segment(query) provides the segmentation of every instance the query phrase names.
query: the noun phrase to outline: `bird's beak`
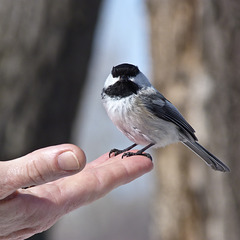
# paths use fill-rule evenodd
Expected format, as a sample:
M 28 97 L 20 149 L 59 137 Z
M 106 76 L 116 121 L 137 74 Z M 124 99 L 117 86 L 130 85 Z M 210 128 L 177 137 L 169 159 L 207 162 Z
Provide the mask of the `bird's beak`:
M 130 79 L 126 76 L 121 76 L 119 80 L 122 81 L 128 81 Z

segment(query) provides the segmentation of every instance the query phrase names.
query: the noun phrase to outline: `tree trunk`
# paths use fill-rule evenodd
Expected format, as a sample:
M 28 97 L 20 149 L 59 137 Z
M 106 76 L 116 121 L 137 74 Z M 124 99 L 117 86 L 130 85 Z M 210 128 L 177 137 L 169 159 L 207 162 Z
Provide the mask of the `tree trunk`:
M 240 70 L 239 66 L 240 60 L 240 2 L 236 0 L 209 1 L 205 0 L 203 7 L 204 16 L 203 17 L 203 33 L 202 37 L 203 47 L 203 58 L 207 67 L 207 70 L 211 78 L 213 90 L 206 109 L 206 113 L 209 117 L 209 141 L 211 146 L 215 146 L 217 151 L 230 165 L 232 171 L 228 176 L 217 178 L 213 175 L 209 175 L 210 183 L 207 187 L 208 191 L 213 193 L 208 198 L 208 206 L 209 212 L 207 234 L 208 239 L 215 237 L 215 239 L 224 240 L 224 239 L 235 240 L 239 239 L 240 233 L 240 213 L 239 209 L 240 201 L 240 194 L 238 186 L 240 179 L 239 173 L 240 167 L 239 154 L 240 156 L 240 149 L 239 145 L 240 141 L 240 114 L 239 110 L 240 96 Z M 222 182 L 221 192 L 218 196 L 216 190 L 217 189 Z
M 239 138 L 238 129 L 240 115 L 237 107 L 240 101 L 239 90 L 239 56 L 240 40 L 239 35 L 239 3 L 235 1 L 228 2 L 227 0 L 218 1 L 178 0 L 161 1 L 149 0 L 148 4 L 151 24 L 152 38 L 153 69 L 155 85 L 172 103 L 178 107 L 188 121 L 195 129 L 200 142 L 221 159 L 236 169 L 240 167 L 237 158 L 239 151 L 238 143 Z M 187 149 L 179 144 L 157 151 L 156 165 L 157 173 L 157 187 L 155 199 L 152 229 L 152 239 L 176 240 L 225 239 L 237 239 L 239 235 L 239 223 L 240 214 L 237 210 L 237 206 L 240 202 L 240 195 L 233 183 L 239 179 L 238 171 L 227 174 L 223 174 L 215 172 L 203 164 L 200 159 Z
M 50 1 L 44 0 L 36 1 L 22 0 L 18 1 L 10 0 L 3 0 L 0 4 L 0 30 L 1 34 L 0 43 L 0 77 L 0 114 L 1 118 L 0 133 L 1 148 L 0 159 L 15 157 L 40 147 L 69 141 L 71 127 L 77 108 L 79 98 L 85 79 L 89 59 L 91 52 L 91 45 L 99 8 L 100 0 L 80 1 L 76 0 Z
M 101 0 L 80 1 L 76 0 L 41 0 L 37 1 L 21 0 L 17 1 L 11 0 L 1 0 L 0 5 L 0 99 L 0 140 L 1 144 L 0 159 L 5 160 L 19 156 L 41 147 L 70 141 L 71 129 L 84 83 L 91 51 L 94 30 L 100 6 Z

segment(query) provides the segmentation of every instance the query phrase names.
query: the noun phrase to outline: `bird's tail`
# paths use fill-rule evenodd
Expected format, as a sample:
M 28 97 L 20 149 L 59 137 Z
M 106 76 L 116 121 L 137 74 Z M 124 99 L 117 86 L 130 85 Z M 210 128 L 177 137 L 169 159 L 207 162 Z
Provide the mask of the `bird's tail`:
M 218 159 L 212 154 L 197 142 L 196 141 L 192 141 L 188 140 L 182 142 L 188 147 L 195 153 L 199 156 L 205 161 L 207 165 L 209 165 L 212 169 L 224 172 L 230 172 L 230 169 L 222 162 Z

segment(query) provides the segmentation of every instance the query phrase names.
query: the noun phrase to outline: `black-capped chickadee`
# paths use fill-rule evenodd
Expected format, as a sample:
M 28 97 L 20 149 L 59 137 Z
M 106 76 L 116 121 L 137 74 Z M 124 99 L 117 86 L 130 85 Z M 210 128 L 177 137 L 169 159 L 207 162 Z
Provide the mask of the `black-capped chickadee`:
M 159 147 L 163 147 L 171 143 L 182 142 L 205 161 L 212 169 L 224 172 L 230 172 L 229 168 L 212 154 L 199 144 L 194 130 L 175 107 L 160 93 L 153 87 L 143 73 L 137 68 L 139 67 L 125 63 L 114 67 L 106 80 L 101 94 L 103 103 L 108 115 L 113 122 L 134 144 L 127 148 L 122 150 L 114 149 L 110 151 L 109 156 L 124 153 L 122 156 L 145 155 L 151 159 L 151 155 L 143 152 L 152 146 Z M 137 145 L 144 145 L 147 146 L 136 152 L 128 152 Z

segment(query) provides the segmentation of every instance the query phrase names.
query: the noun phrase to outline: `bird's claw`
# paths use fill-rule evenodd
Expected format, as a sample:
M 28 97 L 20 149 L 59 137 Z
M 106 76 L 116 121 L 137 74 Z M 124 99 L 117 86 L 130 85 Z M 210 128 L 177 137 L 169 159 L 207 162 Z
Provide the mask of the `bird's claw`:
M 148 153 L 144 153 L 140 151 L 136 152 L 126 152 L 122 155 L 122 159 L 123 157 L 138 156 L 139 155 L 140 156 L 144 156 L 148 157 L 152 162 L 152 156 Z
M 109 155 L 109 159 L 113 153 L 113 156 L 116 156 L 122 153 L 123 151 L 115 148 L 111 150 L 110 149 Z

